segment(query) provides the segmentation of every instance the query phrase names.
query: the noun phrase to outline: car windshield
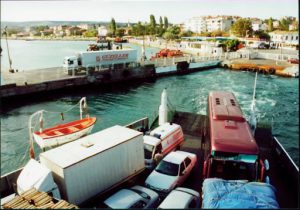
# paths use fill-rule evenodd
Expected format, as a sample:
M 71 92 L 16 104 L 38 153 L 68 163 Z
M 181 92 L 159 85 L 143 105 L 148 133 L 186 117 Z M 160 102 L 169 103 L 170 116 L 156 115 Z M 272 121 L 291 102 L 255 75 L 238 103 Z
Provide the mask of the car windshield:
M 134 191 L 135 192 L 145 199 L 148 199 L 148 201 L 151 197 L 147 194 L 144 192 L 140 190 L 131 188 L 130 190 Z
M 155 170 L 160 173 L 172 176 L 177 176 L 178 174 L 179 169 L 179 165 L 177 164 L 172 163 L 162 160 L 158 165 Z
M 152 159 L 152 155 L 154 147 L 154 146 L 148 144 L 144 144 L 144 155 L 145 159 Z

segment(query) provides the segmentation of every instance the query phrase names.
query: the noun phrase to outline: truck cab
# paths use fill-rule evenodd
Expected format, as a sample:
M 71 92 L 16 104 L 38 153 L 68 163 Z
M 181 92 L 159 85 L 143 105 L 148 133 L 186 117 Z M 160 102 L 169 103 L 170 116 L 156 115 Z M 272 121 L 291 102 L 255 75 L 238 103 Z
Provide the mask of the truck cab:
M 78 68 L 79 64 L 78 63 L 78 58 L 75 56 L 68 56 L 66 57 L 65 57 L 63 62 L 63 66 L 66 70 L 70 70 Z
M 170 152 L 177 149 L 182 145 L 184 140 L 183 133 L 181 126 L 177 124 L 167 122 L 158 127 L 152 131 L 150 133 L 143 136 L 144 142 L 145 167 L 149 169 L 154 168 L 156 164 L 155 160 L 155 156 L 158 154 L 162 155 L 163 158 L 166 155 Z

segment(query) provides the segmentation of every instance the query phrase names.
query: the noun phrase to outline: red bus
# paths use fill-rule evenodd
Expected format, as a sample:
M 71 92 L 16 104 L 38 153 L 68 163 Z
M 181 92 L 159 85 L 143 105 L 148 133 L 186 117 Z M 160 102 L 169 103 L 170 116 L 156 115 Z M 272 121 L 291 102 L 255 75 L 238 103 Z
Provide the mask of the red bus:
M 216 177 L 229 180 L 244 179 L 251 181 L 262 181 L 264 178 L 264 163 L 259 158 L 259 148 L 253 136 L 249 125 L 245 118 L 233 93 L 224 91 L 215 91 L 209 93 L 208 100 L 208 107 L 207 111 L 209 124 L 208 127 L 208 132 L 205 156 L 204 157 L 205 159 L 203 169 L 203 178 Z

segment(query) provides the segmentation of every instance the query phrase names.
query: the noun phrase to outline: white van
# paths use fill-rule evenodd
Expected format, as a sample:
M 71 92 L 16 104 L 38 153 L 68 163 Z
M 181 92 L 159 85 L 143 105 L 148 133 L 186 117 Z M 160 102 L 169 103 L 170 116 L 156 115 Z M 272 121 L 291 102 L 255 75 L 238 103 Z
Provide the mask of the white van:
M 183 132 L 181 126 L 177 124 L 167 122 L 158 127 L 152 131 L 151 131 L 149 135 L 143 135 L 144 143 L 145 167 L 148 168 L 152 168 L 154 167 L 156 163 L 154 159 L 156 154 L 160 153 L 163 157 L 172 151 L 180 148 L 180 147 L 183 143 L 184 139 Z

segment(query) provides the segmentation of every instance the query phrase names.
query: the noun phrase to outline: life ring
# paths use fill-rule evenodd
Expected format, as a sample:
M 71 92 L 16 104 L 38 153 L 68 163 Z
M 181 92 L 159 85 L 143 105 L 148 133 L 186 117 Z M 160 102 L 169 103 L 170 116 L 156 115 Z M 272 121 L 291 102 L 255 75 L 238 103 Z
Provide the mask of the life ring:
M 274 68 L 270 68 L 269 71 L 270 74 L 275 74 L 276 70 Z

